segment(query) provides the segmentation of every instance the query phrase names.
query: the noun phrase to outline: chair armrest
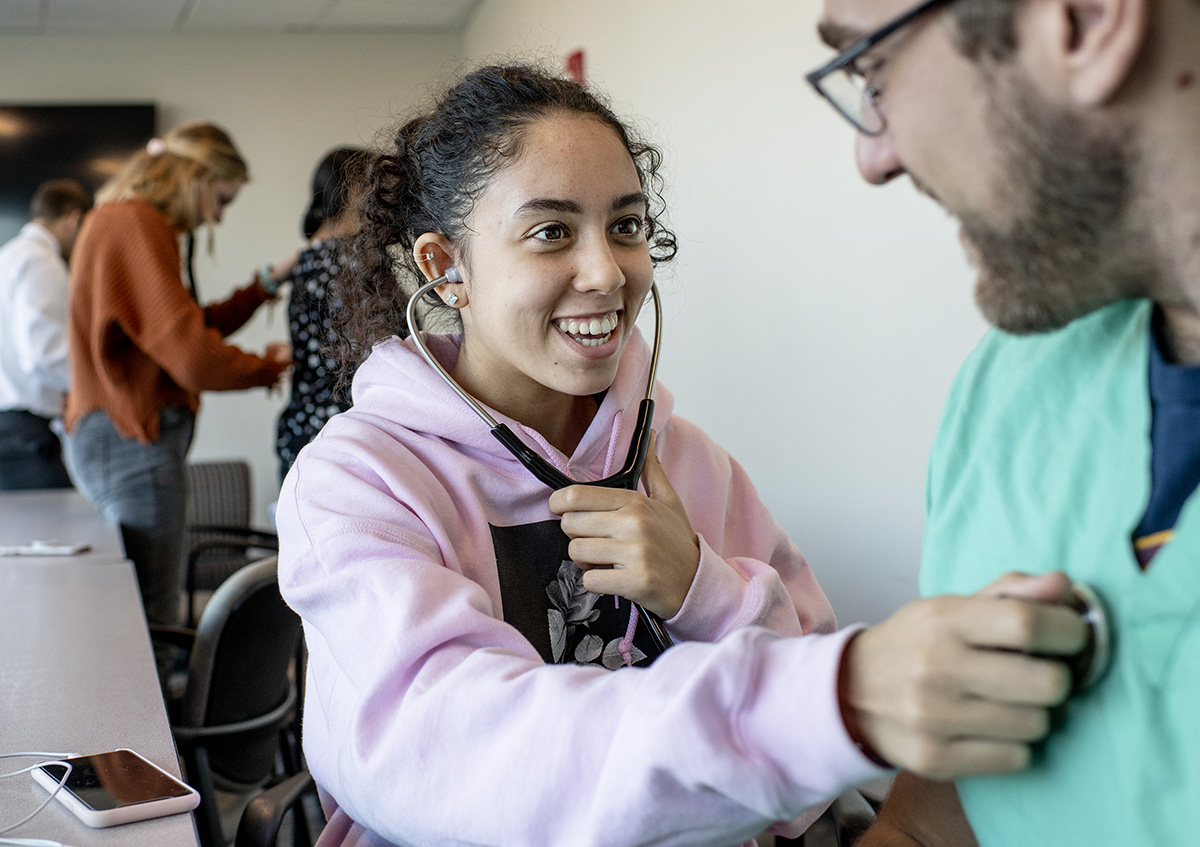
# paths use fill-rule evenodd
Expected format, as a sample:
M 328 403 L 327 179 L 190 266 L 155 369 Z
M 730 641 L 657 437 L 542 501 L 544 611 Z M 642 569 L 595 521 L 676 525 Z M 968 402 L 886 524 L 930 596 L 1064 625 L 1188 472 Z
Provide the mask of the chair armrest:
M 171 732 L 180 748 L 193 746 L 211 738 L 222 738 L 274 727 L 282 727 L 291 720 L 297 703 L 297 695 L 295 687 L 291 686 L 285 699 L 279 706 L 267 713 L 241 721 L 224 724 L 195 727 L 172 725 Z
M 234 847 L 272 847 L 276 842 L 284 816 L 288 810 L 294 807 L 305 793 L 315 790 L 315 783 L 307 768 L 265 790 L 252 799 L 243 811 L 237 830 Z M 297 813 L 303 812 L 297 808 Z
M 152 642 L 168 643 L 188 650 L 192 648 L 196 633 L 195 629 L 178 626 L 151 624 L 149 628 L 150 637 Z
M 225 536 L 249 540 L 255 542 L 254 546 L 262 546 L 277 550 L 278 542 L 278 536 L 273 532 L 244 526 L 230 525 L 211 525 L 199 524 L 187 526 L 188 531 L 197 534 L 210 534 L 216 536 Z
M 192 571 L 205 554 L 211 550 L 222 549 L 229 549 L 243 551 L 258 548 L 268 552 L 278 551 L 277 539 L 270 542 L 261 542 L 256 539 L 213 538 L 200 541 L 189 550 L 187 560 L 188 572 Z

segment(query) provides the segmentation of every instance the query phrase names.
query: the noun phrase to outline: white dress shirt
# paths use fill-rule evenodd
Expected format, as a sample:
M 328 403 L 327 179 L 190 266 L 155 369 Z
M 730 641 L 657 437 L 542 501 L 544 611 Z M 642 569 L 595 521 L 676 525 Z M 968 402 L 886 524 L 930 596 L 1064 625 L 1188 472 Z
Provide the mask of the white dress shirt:
M 23 409 L 48 418 L 59 417 L 69 382 L 67 343 L 67 305 L 69 274 L 57 239 L 44 226 L 31 222 L 24 226 L 16 237 L 0 248 L 0 409 Z

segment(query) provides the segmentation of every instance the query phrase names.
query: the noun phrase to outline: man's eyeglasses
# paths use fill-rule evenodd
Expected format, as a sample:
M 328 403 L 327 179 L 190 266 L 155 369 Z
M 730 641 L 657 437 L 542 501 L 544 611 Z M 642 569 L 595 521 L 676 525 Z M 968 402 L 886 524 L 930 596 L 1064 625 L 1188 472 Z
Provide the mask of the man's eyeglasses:
M 831 103 L 837 111 L 850 121 L 859 132 L 869 136 L 878 136 L 885 130 L 885 121 L 875 102 L 876 90 L 867 84 L 857 65 L 858 59 L 885 39 L 928 12 L 952 0 L 926 0 L 853 43 L 822 67 L 806 75 L 807 80 L 819 94 Z

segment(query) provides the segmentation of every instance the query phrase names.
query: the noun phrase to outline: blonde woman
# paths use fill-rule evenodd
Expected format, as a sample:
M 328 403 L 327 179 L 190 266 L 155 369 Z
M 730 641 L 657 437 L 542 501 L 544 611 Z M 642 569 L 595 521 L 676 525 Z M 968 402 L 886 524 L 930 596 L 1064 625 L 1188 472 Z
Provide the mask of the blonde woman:
M 273 387 L 292 360 L 287 344 L 271 344 L 261 357 L 226 343 L 224 338 L 244 325 L 260 305 L 274 298 L 278 283 L 290 273 L 290 263 L 262 270 L 226 301 L 200 307 L 185 286 L 181 271 L 180 236 L 216 224 L 248 178 L 247 166 L 226 131 L 205 122 L 181 125 L 135 154 L 117 175 L 97 193 L 97 205 L 82 229 L 73 258 L 69 332 L 72 379 L 65 416 L 68 467 L 78 488 L 121 528 L 126 554 L 135 564 L 148 619 L 155 624 L 177 623 L 182 582 L 181 549 L 185 507 L 184 468 L 201 391 Z

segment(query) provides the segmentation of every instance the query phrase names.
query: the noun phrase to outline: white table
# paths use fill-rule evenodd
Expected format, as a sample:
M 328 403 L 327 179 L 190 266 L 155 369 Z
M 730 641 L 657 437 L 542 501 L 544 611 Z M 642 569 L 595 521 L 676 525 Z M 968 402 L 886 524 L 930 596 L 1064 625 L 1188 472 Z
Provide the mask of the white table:
M 0 557 L 0 753 L 34 750 L 88 754 L 121 747 L 131 748 L 178 777 L 180 770 L 158 682 L 149 637 L 132 564 L 122 558 L 94 554 L 69 557 Z M 192 815 L 185 814 L 102 829 L 89 829 L 56 800 L 29 822 L 6 835 L 10 837 L 45 838 L 80 847 L 197 847 L 198 839 Z M 0 780 L 0 826 L 15 822 L 34 810 L 48 794 L 31 779 L 23 776 Z M 0 760 L 0 769 L 8 772 L 35 760 Z M 0 512 L 11 501 L 8 494 L 0 498 Z M 77 526 L 97 528 L 86 518 Z M 0 521 L 11 531 L 9 520 Z
M 124 555 L 119 529 L 103 517 L 100 513 L 84 496 L 74 489 L 0 492 L 0 547 L 25 546 L 36 540 L 70 543 L 88 543 L 92 549 L 85 555 L 123 559 Z

